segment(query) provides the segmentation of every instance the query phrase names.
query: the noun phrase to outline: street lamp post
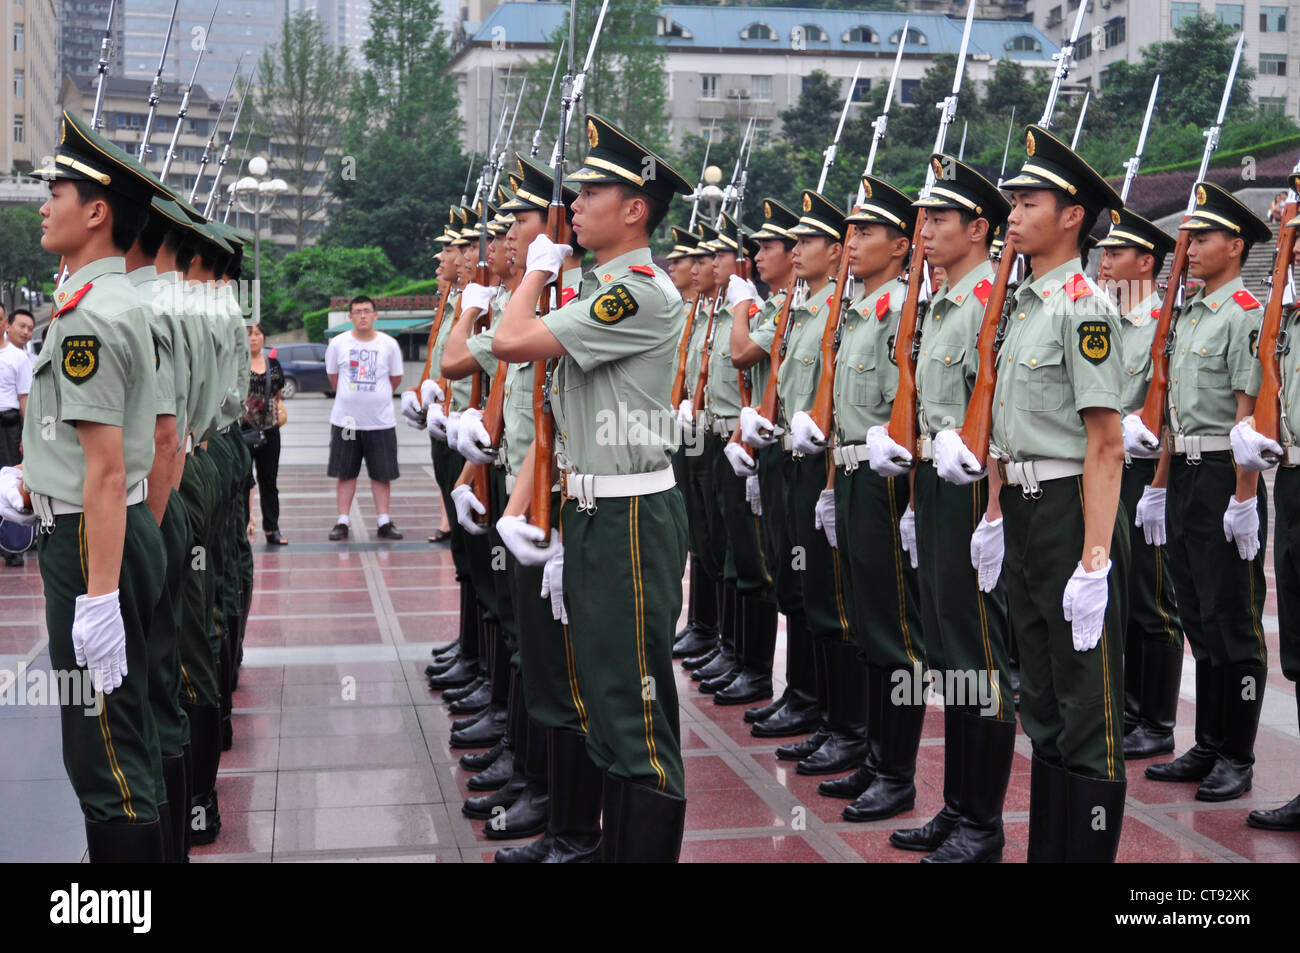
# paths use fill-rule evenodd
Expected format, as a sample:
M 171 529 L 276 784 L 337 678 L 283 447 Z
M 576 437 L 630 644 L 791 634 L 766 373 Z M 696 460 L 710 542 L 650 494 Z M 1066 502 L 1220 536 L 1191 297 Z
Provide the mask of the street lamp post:
M 263 156 L 254 156 L 248 163 L 249 175 L 241 178 L 229 187 L 242 210 L 254 216 L 254 264 L 253 317 L 254 323 L 260 324 L 260 220 L 262 215 L 271 211 L 279 197 L 289 191 L 289 185 L 281 178 L 266 179 L 269 169 L 268 161 Z

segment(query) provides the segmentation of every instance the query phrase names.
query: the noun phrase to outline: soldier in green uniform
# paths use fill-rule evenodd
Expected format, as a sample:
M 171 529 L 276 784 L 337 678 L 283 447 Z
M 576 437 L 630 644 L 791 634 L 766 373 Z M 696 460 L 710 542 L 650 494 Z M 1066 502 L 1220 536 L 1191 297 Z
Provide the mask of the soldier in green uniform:
M 917 214 L 909 196 L 872 175 L 862 179 L 863 201 L 844 221 L 854 229 L 846 247 L 851 278 L 862 289 L 842 311 L 834 308 L 826 320 L 838 322 L 833 387 L 834 436 L 833 469 L 815 506 L 829 543 L 839 553 L 845 602 L 852 639 L 827 643 L 831 699 L 842 705 L 857 737 L 870 741 L 853 776 L 819 785 L 822 795 L 855 798 L 842 814 L 849 821 L 881 820 L 911 808 L 915 799 L 914 773 L 925 710 L 921 679 L 927 665 L 917 598 L 917 574 L 905 551 L 900 526 L 910 501 L 909 481 L 899 475 L 881 476 L 866 466 L 868 433 L 888 421 L 899 378 L 891 348 L 907 286 L 901 281 Z M 794 450 L 809 456 L 827 452 L 827 439 L 807 411 L 798 411 L 790 420 Z
M 1166 552 L 1165 509 L 1169 459 L 1156 460 L 1126 455 L 1121 497 L 1125 512 L 1135 522 L 1130 534 L 1129 612 L 1125 630 L 1125 757 L 1131 759 L 1149 757 L 1172 751 L 1183 658 L 1183 634 Z M 1124 356 L 1125 386 L 1122 396 L 1124 414 L 1137 413 L 1144 404 L 1151 365 L 1150 352 L 1161 301 L 1154 281 L 1176 242 L 1163 230 L 1126 208 L 1112 213 L 1112 228 L 1098 244 L 1102 251 L 1098 276 L 1103 286 L 1114 289 L 1123 318 L 1119 323 L 1120 353 Z
M 1263 308 L 1240 280 L 1241 265 L 1254 244 L 1270 239 L 1271 229 L 1230 194 L 1209 181 L 1196 184 L 1194 212 L 1180 227 L 1191 232 L 1187 272 L 1205 283 L 1180 314 L 1169 366 L 1167 453 L 1171 454 L 1167 503 L 1169 568 L 1179 599 L 1180 616 L 1197 665 L 1196 744 L 1172 763 L 1147 767 L 1145 774 L 1154 781 L 1199 782 L 1196 799 L 1215 802 L 1236 799 L 1251 789 L 1255 740 L 1267 676 L 1267 654 L 1263 626 L 1266 586 L 1264 567 L 1267 527 L 1267 496 L 1260 474 L 1234 465 L 1229 434 L 1236 423 L 1252 414 L 1262 375 L 1253 350 Z M 1135 414 L 1124 418 L 1125 449 L 1132 455 L 1152 455 L 1160 444 Z
M 1003 547 L 997 472 L 966 487 L 941 481 L 932 461 L 934 433 L 963 423 L 978 366 L 975 342 L 995 275 L 987 254 L 995 231 L 1004 224 L 1010 206 L 991 182 L 952 156 L 932 155 L 936 182 L 915 204 L 926 215 L 921 234 L 929 267 L 943 270 L 944 280 L 929 304 L 922 327 L 916 372 L 918 448 L 907 449 L 892 441 L 885 426 L 872 427 L 867 439 L 871 468 L 883 476 L 902 476 L 916 453 L 912 509 L 903 519 L 903 538 L 918 567 L 922 624 L 932 665 L 944 678 L 944 808 L 921 828 L 895 831 L 889 843 L 901 849 L 935 852 L 926 862 L 984 862 L 999 858 L 1004 842 L 1001 817 L 1014 750 L 1015 720 L 1007 656 L 1008 626 L 1005 591 L 1000 581 Z
M 1122 206 L 1111 187 L 1064 144 L 1039 127 L 1030 126 L 1025 140 L 1028 157 L 1019 172 L 1001 185 L 1013 197 L 1006 241 L 1032 260 L 1032 268 L 1010 298 L 1008 327 L 997 357 L 997 380 L 992 407 L 992 448 L 1003 484 L 1000 494 L 1005 552 L 1002 571 L 1022 664 L 1020 717 L 1033 746 L 1028 856 L 1030 861 L 1113 862 L 1118 847 L 1126 791 L 1122 745 L 1122 642 L 1128 550 L 1127 522 L 1118 505 L 1124 453 L 1119 423 L 1123 360 L 1116 352 L 1118 315 L 1104 292 L 1081 274 L 1079 254 L 1101 210 Z M 965 486 L 983 479 L 983 470 L 955 429 L 944 429 L 934 439 L 935 466 L 941 478 Z
M 673 359 L 684 326 L 679 295 L 667 275 L 652 265 L 647 241 L 666 215 L 673 194 L 688 194 L 691 186 L 666 163 L 597 115 L 586 117 L 590 152 L 571 180 L 582 189 L 573 207 L 575 238 L 597 258 L 573 301 L 534 320 L 536 304 L 547 284 L 558 277 L 568 250 L 539 235 L 529 246 L 525 277 L 507 306 L 493 343 L 494 353 L 508 362 L 558 358 L 550 401 L 555 414 L 556 457 L 566 498 L 560 516 L 562 538 L 532 527 L 522 518 L 523 498 L 531 495 L 531 472 L 526 468 L 499 527 L 504 541 L 521 562 L 547 566 L 549 587 L 575 595 L 564 599 L 587 719 L 587 752 L 604 774 L 602 850 L 604 861 L 676 861 L 680 848 L 686 805 L 677 702 L 671 654 L 686 559 L 686 517 L 670 463 L 676 442 L 669 400 Z
M 728 443 L 725 451 L 736 475 L 757 481 L 767 558 L 773 574 L 779 611 L 786 616 L 786 686 L 781 697 L 769 705 L 747 710 L 744 719 L 752 724 L 751 733 L 759 737 L 783 737 L 813 732 L 818 722 L 817 691 L 812 643 L 804 610 L 800 574 L 793 561 L 794 544 L 787 502 L 795 462 L 777 441 L 754 449 L 750 455 L 740 443 Z M 798 238 L 792 231 L 800 218 L 775 198 L 763 199 L 764 222 L 752 238 L 760 245 L 755 261 L 760 277 L 773 291 L 749 321 L 731 321 L 730 359 L 734 365 L 752 375 L 751 406 L 756 408 L 763 401 L 776 348 L 784 348 L 784 342 L 775 342 L 778 320 L 787 306 L 787 289 L 792 293 L 795 279 L 794 250 Z
M 124 259 L 145 223 L 150 201 L 162 188 L 143 167 L 65 110 L 55 159 L 31 174 L 50 183 L 50 197 L 42 207 L 42 248 L 62 257 L 70 274 L 55 293 L 51 322 L 35 365 L 23 436 L 25 460 L 21 470 L 6 468 L 0 487 L 4 518 L 41 524 L 38 546 L 52 669 L 58 673 L 81 673 L 59 697 L 64 763 L 84 814 L 91 862 L 163 861 L 163 839 L 158 804 L 165 799 L 158 734 L 149 695 L 148 635 L 165 576 L 162 535 L 147 503 L 147 478 L 155 459 L 155 354 L 148 310 L 124 272 Z M 20 493 L 30 493 L 30 510 Z
M 850 642 L 850 623 L 840 556 L 823 531 L 824 518 L 833 513 L 833 497 L 824 496 L 832 468 L 824 451 L 807 456 L 794 449 L 789 432 L 779 436 L 784 455 L 782 466 L 786 474 L 787 498 L 785 512 L 794 549 L 781 555 L 799 574 L 803 605 L 811 641 L 815 688 L 820 710 L 815 732 L 806 740 L 777 748 L 777 758 L 796 761 L 799 774 L 836 773 L 856 766 L 867 754 L 865 701 L 859 689 L 863 674 L 860 664 L 832 669 L 831 654 L 847 653 Z M 807 293 L 792 309 L 784 359 L 778 373 L 779 413 L 783 427 L 799 412 L 810 410 L 821 371 L 821 342 L 826 321 L 831 319 L 837 293 L 834 277 L 843 249 L 845 217 L 836 205 L 812 190 L 802 192 L 802 216 L 788 232 L 796 238 L 794 261 L 796 275 L 806 283 Z M 741 411 L 742 437 L 750 447 L 766 447 L 778 440 L 776 425 L 749 406 Z

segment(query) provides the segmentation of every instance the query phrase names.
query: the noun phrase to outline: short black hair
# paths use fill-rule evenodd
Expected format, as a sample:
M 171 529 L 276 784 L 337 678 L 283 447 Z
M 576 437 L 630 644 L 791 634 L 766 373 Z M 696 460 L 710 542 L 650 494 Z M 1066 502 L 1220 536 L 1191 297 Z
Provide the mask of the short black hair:
M 240 279 L 242 272 L 242 266 L 244 258 L 243 245 L 236 244 L 233 252 L 226 263 L 224 269 L 224 277 L 236 281 Z
M 1086 264 L 1086 257 L 1084 257 L 1086 239 L 1095 227 L 1099 217 L 1100 209 L 1093 210 L 1075 200 L 1064 191 L 1052 189 L 1058 213 L 1062 212 L 1071 206 L 1077 205 L 1084 210 L 1084 216 L 1078 236 L 1077 247 Z
M 137 239 L 143 253 L 150 258 L 155 258 L 164 241 L 166 235 L 171 229 L 171 221 L 155 210 L 149 209 L 146 212 L 146 221 Z
M 209 241 L 201 240 L 196 243 L 195 253 L 204 269 L 212 272 L 214 276 L 220 273 L 218 264 L 224 264 L 221 260 L 225 253 Z
M 1254 245 L 1254 243 L 1247 241 L 1243 239 L 1244 243 L 1242 252 L 1240 258 L 1240 264 L 1243 269 L 1246 264 L 1248 256 Z
M 348 308 L 349 312 L 358 304 L 369 303 L 377 310 L 374 300 L 368 296 L 364 295 L 357 295 L 350 300 Z
M 20 315 L 25 315 L 31 319 L 35 326 L 35 319 L 33 313 L 29 310 L 25 308 L 17 308 L 8 315 L 8 323 L 12 324 L 16 317 Z
M 985 238 L 985 245 L 986 249 L 990 248 L 993 242 L 995 231 L 995 227 L 990 219 L 985 216 L 975 214 L 973 211 L 966 209 L 957 209 L 960 221 L 963 228 L 969 227 L 977 218 L 982 218 L 988 223 L 988 227 Z
M 112 215 L 111 240 L 115 248 L 124 253 L 128 251 L 134 244 L 147 219 L 147 206 L 143 206 L 121 194 L 110 190 L 91 180 L 79 179 L 73 181 L 82 205 L 95 200 L 104 200 L 108 205 Z
M 172 252 L 176 262 L 177 270 L 183 274 L 189 270 L 197 248 L 197 241 L 191 232 L 185 231 L 177 227 L 172 227 L 167 233 L 164 239 L 164 245 Z
M 1154 259 L 1153 278 L 1158 277 L 1161 273 L 1164 267 L 1166 253 L 1155 251 L 1150 251 L 1145 254 L 1151 254 Z
M 646 202 L 649 210 L 646 222 L 646 231 L 647 237 L 652 236 L 666 218 L 669 208 L 668 203 L 630 185 L 619 183 L 620 192 L 624 199 L 640 198 Z

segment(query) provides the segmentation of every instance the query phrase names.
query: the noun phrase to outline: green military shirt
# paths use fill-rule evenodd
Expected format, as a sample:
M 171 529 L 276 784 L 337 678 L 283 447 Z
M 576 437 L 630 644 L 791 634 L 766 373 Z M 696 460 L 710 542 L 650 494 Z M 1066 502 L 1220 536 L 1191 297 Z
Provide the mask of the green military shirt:
M 1227 435 L 1236 422 L 1237 408 L 1235 391 L 1257 396 L 1261 382 L 1261 367 L 1254 354 L 1254 345 L 1263 311 L 1262 306 L 1245 288 L 1239 277 L 1208 294 L 1202 288 L 1186 306 L 1175 327 L 1174 348 L 1169 367 L 1169 404 L 1172 418 L 1182 433 L 1196 436 Z
M 1151 370 L 1151 358 L 1150 353 L 1162 298 L 1154 291 L 1127 313 L 1119 323 L 1121 351 L 1124 363 L 1124 385 L 1121 395 L 1122 413 L 1126 415 L 1139 412 L 1144 404 Z
M 945 282 L 935 295 L 921 329 L 921 348 L 916 369 L 918 432 L 924 435 L 961 427 L 979 366 L 976 342 L 994 276 L 992 264 L 983 260 L 956 283 Z
M 715 326 L 713 346 L 705 392 L 705 409 L 715 417 L 734 418 L 740 414 L 740 403 L 739 374 L 731 360 L 730 343 L 731 329 L 734 318 L 732 310 L 722 303 Z
M 649 247 L 641 247 L 598 265 L 584 275 L 576 299 L 541 318 L 568 353 L 557 362 L 552 391 L 557 449 L 578 473 L 602 475 L 653 472 L 667 467 L 678 442 L 675 417 L 669 405 L 674 355 L 685 327 L 678 292 L 664 271 L 653 266 Z
M 503 288 L 493 296 L 489 326 L 476 334 L 470 335 L 466 342 L 468 350 L 490 380 L 497 373 L 499 360 L 492 352 L 492 343 L 497 324 L 511 295 L 509 290 Z
M 992 439 L 1001 452 L 1017 461 L 1044 459 L 1084 460 L 1088 435 L 1080 412 L 1088 408 L 1104 408 L 1119 411 L 1123 379 L 1123 359 L 1116 351 L 1117 310 L 1099 287 L 1080 274 L 1080 262 L 1075 257 L 1042 276 L 1028 276 L 1014 294 L 1007 333 L 997 358 L 997 380 L 994 398 Z
M 189 363 L 184 336 L 169 290 L 175 285 L 168 279 L 159 277 L 153 264 L 131 271 L 127 277 L 139 293 L 141 303 L 150 313 L 150 326 L 155 348 L 155 390 L 157 415 L 173 415 L 176 419 L 178 444 L 183 447 L 187 430 L 189 379 Z
M 86 264 L 64 282 L 54 301 L 55 312 L 33 368 L 33 380 L 24 422 L 24 483 L 29 492 L 38 493 L 72 504 L 82 505 L 86 474 L 85 459 L 74 424 L 81 420 L 121 428 L 127 490 L 148 476 L 154 460 L 154 431 L 157 412 L 155 357 L 148 309 L 142 303 L 138 289 L 125 277 L 123 257 L 108 257 Z
M 702 363 L 714 295 L 708 295 L 701 298 L 692 329 L 688 346 L 684 391 L 686 400 L 693 400 Z
M 186 283 L 178 271 L 160 279 L 173 281 L 171 295 L 176 304 L 190 362 L 189 390 L 187 396 L 187 430 L 194 435 L 196 443 L 201 442 L 214 426 L 216 405 L 219 401 L 217 356 L 214 337 L 206 314 L 202 312 L 199 299 L 194 292 L 199 283 Z
M 838 442 L 844 444 L 864 443 L 869 427 L 887 424 L 898 382 L 898 370 L 893 362 L 892 345 L 907 285 L 891 278 L 878 288 L 856 298 L 847 309 L 839 347 L 835 355 L 833 399 Z
M 431 366 L 431 376 L 436 379 L 442 376 L 440 369 L 442 356 L 457 314 L 461 293 L 458 289 L 448 297 L 448 310 L 440 328 L 435 345 L 435 351 Z M 450 410 L 455 411 L 462 411 L 468 407 L 472 389 L 472 379 L 468 376 L 451 382 L 451 395 Z
M 787 423 L 797 411 L 811 409 L 821 369 L 821 342 L 835 286 L 834 280 L 828 282 L 818 291 L 807 295 L 801 304 L 794 305 L 789 320 L 786 354 L 779 368 L 777 385 L 782 415 Z
M 684 321 L 689 319 L 693 299 L 681 301 L 681 309 Z M 674 354 L 674 378 L 675 380 L 679 364 L 678 358 L 681 351 Z M 690 346 L 689 341 L 686 353 L 686 359 L 689 363 L 690 355 Z M 685 373 L 683 376 L 685 380 Z
M 758 313 L 751 318 L 751 327 L 750 336 L 751 342 L 761 348 L 767 356 L 763 357 L 750 369 L 752 390 L 751 401 L 753 406 L 758 406 L 762 400 L 770 373 L 771 361 L 770 357 L 780 313 L 784 305 L 785 295 L 784 288 L 776 291 L 761 305 Z
M 231 312 L 237 332 L 237 374 L 236 381 L 240 417 L 245 413 L 251 381 L 251 349 L 248 338 L 248 325 L 238 298 L 237 287 L 234 283 L 227 283 L 226 288 Z
M 238 421 L 246 411 L 245 403 L 248 389 L 247 334 L 237 302 L 229 285 L 217 282 L 209 286 L 214 308 L 214 318 L 226 340 L 225 364 L 222 371 L 225 390 L 220 403 L 220 427 L 226 427 Z
M 233 371 L 231 340 L 228 331 L 224 309 L 217 308 L 211 282 L 191 282 L 188 288 L 189 300 L 201 316 L 212 342 L 215 372 L 209 396 L 209 424 L 201 439 L 207 440 L 228 422 L 225 417 L 225 405 Z
M 1293 345 L 1289 354 L 1283 355 L 1278 359 L 1282 379 L 1280 391 L 1281 411 L 1293 435 L 1300 435 L 1300 350 Z M 1300 311 L 1294 311 L 1289 321 L 1284 320 L 1282 328 L 1289 334 L 1292 341 L 1300 340 Z

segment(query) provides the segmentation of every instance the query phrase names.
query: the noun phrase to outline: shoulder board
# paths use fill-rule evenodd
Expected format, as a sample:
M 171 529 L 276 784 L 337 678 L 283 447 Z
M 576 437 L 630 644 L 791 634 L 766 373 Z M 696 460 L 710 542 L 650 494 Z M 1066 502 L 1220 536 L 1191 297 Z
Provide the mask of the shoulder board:
M 974 287 L 973 292 L 981 305 L 987 305 L 993 284 L 987 279 L 983 279 Z
M 52 320 L 74 309 L 82 299 L 93 287 L 93 283 L 88 283 L 70 296 L 59 306 L 52 316 Z
M 748 316 L 752 319 L 761 310 L 758 305 L 751 303 L 749 309 Z
M 883 320 L 889 309 L 890 301 L 890 293 L 887 292 L 877 299 L 875 309 L 876 316 L 878 320 Z
M 577 292 L 577 289 L 571 287 L 562 289 L 560 299 L 561 306 L 565 305 L 575 297 Z
M 1093 293 L 1085 277 L 1081 273 L 1077 273 L 1064 284 L 1064 289 L 1072 301 L 1076 301 L 1082 297 L 1091 296 Z
M 1159 321 L 1160 314 L 1161 312 L 1161 308 L 1156 308 L 1151 311 L 1151 316 Z
M 1248 310 L 1260 307 L 1260 303 L 1247 289 L 1241 289 L 1233 294 L 1232 298 L 1240 306 Z
M 628 265 L 628 270 L 633 272 L 652 277 L 656 274 L 653 267 L 648 265 Z

